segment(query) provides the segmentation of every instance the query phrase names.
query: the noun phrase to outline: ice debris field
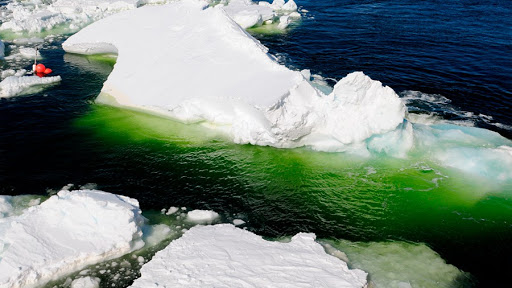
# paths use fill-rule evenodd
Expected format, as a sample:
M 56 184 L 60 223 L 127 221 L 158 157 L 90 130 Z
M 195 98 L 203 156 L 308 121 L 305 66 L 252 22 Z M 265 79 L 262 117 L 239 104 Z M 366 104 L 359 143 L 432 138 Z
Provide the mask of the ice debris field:
M 0 196 L 0 287 L 34 287 L 43 285 L 49 281 L 83 269 L 88 265 L 119 257 L 130 252 L 161 241 L 164 237 L 155 234 L 169 233 L 170 228 L 162 224 L 149 230 L 145 226 L 145 220 L 135 199 L 96 190 L 62 190 L 39 205 L 39 199 L 15 201 L 9 196 Z M 211 226 L 197 226 L 185 232 L 184 236 L 173 242 L 142 267 L 142 278 L 135 281 L 132 287 L 158 287 L 169 285 L 176 287 L 209 287 L 221 285 L 244 287 L 254 285 L 262 287 L 278 283 L 288 287 L 365 287 L 367 274 L 360 270 L 348 268 L 346 263 L 333 256 L 328 255 L 315 240 L 314 234 L 296 234 L 289 243 L 269 242 L 254 234 L 229 224 L 219 224 Z M 213 211 L 193 210 L 186 214 L 186 221 L 205 224 L 215 220 L 219 215 Z M 100 279 L 83 275 L 85 270 L 71 282 L 71 287 L 98 287 Z M 171 207 L 170 212 L 175 213 L 179 209 Z M 19 203 L 24 203 L 24 209 L 19 209 Z M 149 235 L 143 235 L 143 231 L 148 231 Z

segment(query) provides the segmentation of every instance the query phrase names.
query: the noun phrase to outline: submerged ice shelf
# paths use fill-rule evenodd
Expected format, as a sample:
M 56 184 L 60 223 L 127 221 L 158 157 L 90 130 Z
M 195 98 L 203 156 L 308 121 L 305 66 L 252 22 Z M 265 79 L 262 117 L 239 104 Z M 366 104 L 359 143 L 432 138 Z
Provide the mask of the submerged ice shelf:
M 496 133 L 483 129 L 447 124 L 425 123 L 419 118 L 409 118 L 404 103 L 393 90 L 359 72 L 351 73 L 341 80 L 326 94 L 318 89 L 308 72 L 293 71 L 277 63 L 265 47 L 236 24 L 221 7 L 207 7 L 201 1 L 185 0 L 158 7 L 145 7 L 115 15 L 92 24 L 68 39 L 62 46 L 68 52 L 82 54 L 112 53 L 118 55 L 118 59 L 96 102 L 147 112 L 180 120 L 186 123 L 201 123 L 208 127 L 222 131 L 236 143 L 262 145 L 282 148 L 309 147 L 315 150 L 334 152 L 348 152 L 364 156 L 378 155 L 405 158 L 412 153 L 420 153 L 441 165 L 458 169 L 487 178 L 503 181 L 512 180 L 512 156 L 509 152 L 512 142 Z M 140 50 L 145 50 L 150 57 L 140 57 Z M 121 32 L 127 29 L 133 32 L 128 37 Z M 133 34 L 140 40 L 133 42 Z

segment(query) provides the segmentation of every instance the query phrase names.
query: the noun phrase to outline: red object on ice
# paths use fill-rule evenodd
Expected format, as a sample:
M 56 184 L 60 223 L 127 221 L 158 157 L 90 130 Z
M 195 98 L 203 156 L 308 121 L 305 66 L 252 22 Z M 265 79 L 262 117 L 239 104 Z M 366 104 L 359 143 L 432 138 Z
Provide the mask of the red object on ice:
M 43 64 L 37 64 L 36 67 L 36 73 L 44 73 L 44 72 L 46 68 Z
M 44 71 L 44 74 L 48 74 L 52 73 L 52 69 L 48 68 L 47 67 Z
M 36 74 L 37 76 L 42 78 L 43 77 L 46 75 L 42 72 L 36 72 Z

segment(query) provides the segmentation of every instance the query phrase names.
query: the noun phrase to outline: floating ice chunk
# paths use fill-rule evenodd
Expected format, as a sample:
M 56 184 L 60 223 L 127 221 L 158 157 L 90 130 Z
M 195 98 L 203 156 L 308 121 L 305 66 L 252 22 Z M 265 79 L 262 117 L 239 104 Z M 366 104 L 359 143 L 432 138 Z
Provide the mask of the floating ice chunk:
M 71 284 L 71 288 L 99 288 L 100 286 L 100 279 L 96 277 L 80 277 L 82 278 L 75 279 Z
M 170 215 L 175 213 L 180 209 L 176 207 L 170 207 L 168 211 L 164 214 L 169 215 Z
M 289 287 L 365 287 L 367 274 L 363 271 L 356 269 L 348 269 L 347 264 L 335 257 L 326 254 L 321 245 L 315 242 L 315 234 L 300 233 L 294 236 L 289 243 L 285 243 L 265 241 L 262 237 L 228 224 L 221 225 L 193 227 L 180 238 L 174 241 L 163 250 L 159 252 L 147 263 L 141 268 L 141 277 L 135 280 L 131 287 L 220 287 L 274 287 L 278 286 Z
M 289 25 L 290 21 L 290 17 L 288 16 L 282 16 L 279 18 L 279 22 L 278 27 L 280 29 L 284 29 Z
M 23 215 L 0 219 L 0 248 L 0 259 L 0 287 L 27 287 L 40 286 L 50 280 L 81 269 L 86 266 L 104 260 L 121 256 L 143 246 L 141 227 L 144 221 L 137 201 L 130 198 L 99 191 L 83 190 L 70 192 L 62 190 L 38 206 L 31 207 L 24 211 Z
M 3 78 L 4 78 L 15 75 L 16 73 L 17 72 L 13 69 L 8 69 L 0 72 L 0 77 Z
M 144 238 L 144 242 L 146 243 L 146 247 L 154 246 L 167 238 L 168 238 L 171 233 L 171 229 L 167 225 L 163 224 L 156 224 L 158 225 L 149 226 L 145 226 L 143 230 Z
M 234 218 L 233 223 L 235 226 L 239 226 L 244 224 L 247 223 L 243 220 L 239 219 L 235 219 Z
M 275 15 L 273 10 L 269 7 L 258 5 L 249 0 L 231 0 L 226 6 L 222 7 L 234 21 L 238 23 L 242 28 L 249 28 L 258 25 L 262 25 L 263 21 L 271 20 Z
M 201 224 L 207 223 L 211 223 L 219 217 L 219 214 L 213 211 L 205 210 L 194 210 L 187 213 L 187 221 L 188 221 Z
M 293 1 L 295 0 L 290 0 L 285 4 L 283 5 L 281 9 L 287 11 L 297 11 L 297 6 L 295 2 Z
M 61 77 L 59 76 L 46 77 L 30 76 L 9 76 L 0 82 L 0 97 L 10 97 L 30 93 L 37 90 L 34 90 L 43 86 L 57 83 L 61 81 Z
M 145 7 L 115 15 L 92 24 L 69 38 L 62 46 L 67 52 L 86 53 L 108 44 L 118 49 L 119 55 L 115 66 L 96 101 L 175 118 L 187 122 L 208 122 L 230 135 L 234 142 L 287 148 L 305 146 L 324 151 L 347 151 L 349 145 L 362 145 L 362 141 L 375 134 L 382 134 L 393 130 L 403 122 L 405 107 L 393 90 L 359 72 L 350 74 L 339 82 L 329 96 L 318 90 L 299 72 L 290 70 L 274 61 L 265 47 L 242 29 L 219 8 L 204 9 L 197 1 L 181 1 L 160 7 Z M 143 49 L 153 58 L 141 58 L 139 52 Z M 139 41 L 132 41 L 135 34 Z M 126 30 L 133 32 L 127 36 Z
M 40 52 L 35 49 L 35 48 L 26 47 L 24 48 L 20 48 L 19 51 L 22 57 L 29 59 L 33 59 L 35 58 L 39 60 L 42 59 Z

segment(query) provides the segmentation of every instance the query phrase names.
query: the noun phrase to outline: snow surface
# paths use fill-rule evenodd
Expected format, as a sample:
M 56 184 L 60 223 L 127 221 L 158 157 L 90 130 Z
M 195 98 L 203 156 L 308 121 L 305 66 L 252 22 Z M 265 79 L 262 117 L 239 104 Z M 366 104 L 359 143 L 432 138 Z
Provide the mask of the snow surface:
M 66 191 L 62 190 L 56 195 L 51 197 L 40 205 L 28 208 L 19 216 L 14 216 L 0 219 L 0 287 L 32 287 L 42 285 L 48 281 L 80 269 L 90 264 L 124 255 L 143 246 L 141 227 L 144 221 L 137 200 L 104 192 L 91 190 Z
M 32 91 L 31 89 L 43 86 L 57 83 L 61 81 L 61 77 L 59 76 L 44 77 L 32 76 L 7 76 L 4 80 L 0 82 L 0 98 L 5 97 L 10 97 L 20 95 Z
M 148 6 L 114 15 L 92 24 L 69 38 L 63 45 L 64 50 L 71 53 L 90 54 L 118 51 L 117 63 L 104 85 L 96 102 L 125 107 L 174 118 L 187 122 L 204 122 L 231 135 L 234 142 L 287 148 L 305 146 L 324 151 L 345 151 L 354 144 L 359 145 L 371 135 L 392 131 L 404 121 L 405 107 L 393 90 L 359 72 L 350 74 L 338 83 L 331 94 L 325 95 L 298 71 L 292 71 L 279 64 L 267 53 L 267 49 L 242 29 L 220 7 L 206 8 L 203 1 L 184 0 L 163 6 Z M 143 49 L 149 57 L 139 57 Z
M 262 237 L 228 224 L 210 226 L 197 226 L 190 229 L 180 238 L 172 242 L 164 249 L 159 252 L 147 263 L 141 269 L 141 277 L 135 281 L 131 287 L 141 287 L 145 288 L 154 287 L 365 287 L 367 275 L 364 271 L 356 269 L 350 270 L 345 262 L 326 253 L 320 244 L 316 243 L 314 234 L 299 233 L 292 238 L 290 243 L 285 243 L 266 241 Z

